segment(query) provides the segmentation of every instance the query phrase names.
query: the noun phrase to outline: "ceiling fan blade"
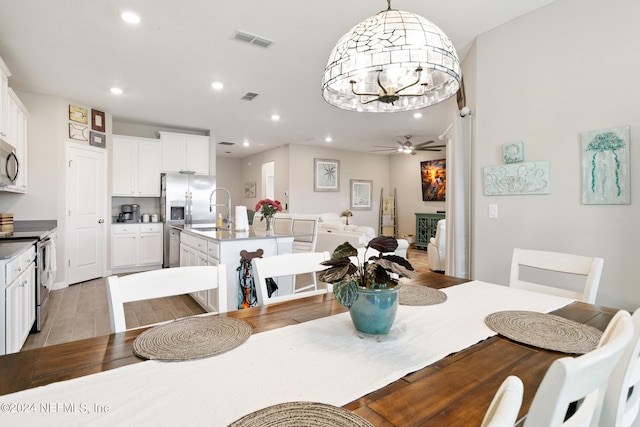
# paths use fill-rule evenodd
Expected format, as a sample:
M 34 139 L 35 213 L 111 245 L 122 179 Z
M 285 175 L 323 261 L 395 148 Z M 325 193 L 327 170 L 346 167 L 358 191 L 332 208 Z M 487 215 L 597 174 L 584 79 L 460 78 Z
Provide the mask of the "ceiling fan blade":
M 425 146 L 431 144 L 435 142 L 434 140 L 430 140 L 432 141 L 428 141 L 424 142 L 414 145 L 414 148 L 424 147 Z
M 397 148 L 396 147 L 382 146 L 373 145 L 372 147 L 381 148 L 383 148 L 393 150 L 397 150 Z

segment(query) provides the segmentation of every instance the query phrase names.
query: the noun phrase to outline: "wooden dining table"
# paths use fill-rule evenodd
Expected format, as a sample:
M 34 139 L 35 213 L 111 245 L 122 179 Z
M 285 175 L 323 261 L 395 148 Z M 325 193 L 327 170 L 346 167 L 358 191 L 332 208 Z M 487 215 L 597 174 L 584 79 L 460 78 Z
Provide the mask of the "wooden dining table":
M 496 335 L 405 376 L 343 406 L 377 426 L 479 426 L 499 385 L 509 375 L 517 375 L 524 382 L 524 397 L 519 417 L 524 416 L 547 369 L 554 360 L 568 355 L 517 343 L 501 336 Z M 123 332 L 24 351 L 0 357 L 0 395 L 81 377 L 145 361 L 133 355 L 132 346 L 134 341 L 146 328 Z M 271 305 L 230 312 L 222 315 L 244 320 L 251 325 L 253 334 L 313 320 L 344 312 L 346 308 L 337 303 L 330 293 Z M 617 310 L 579 302 L 574 302 L 553 312 L 559 316 L 604 330 Z M 436 273 L 421 273 L 409 283 L 440 289 L 458 285 L 469 281 Z

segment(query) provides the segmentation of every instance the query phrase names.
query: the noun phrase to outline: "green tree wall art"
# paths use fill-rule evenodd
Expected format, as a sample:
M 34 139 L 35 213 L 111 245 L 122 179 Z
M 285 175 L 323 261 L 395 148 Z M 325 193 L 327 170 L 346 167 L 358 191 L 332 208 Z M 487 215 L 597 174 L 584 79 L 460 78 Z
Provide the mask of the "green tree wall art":
M 601 130 L 583 132 L 581 136 L 582 148 L 582 199 L 584 204 L 630 204 L 629 145 L 630 128 L 628 126 Z

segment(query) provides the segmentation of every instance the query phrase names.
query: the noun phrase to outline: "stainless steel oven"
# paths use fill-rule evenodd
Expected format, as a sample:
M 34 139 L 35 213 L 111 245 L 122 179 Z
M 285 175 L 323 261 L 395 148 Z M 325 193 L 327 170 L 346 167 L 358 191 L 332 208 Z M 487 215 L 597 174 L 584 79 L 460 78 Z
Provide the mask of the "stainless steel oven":
M 37 276 L 36 283 L 36 321 L 34 327 L 35 331 L 40 331 L 48 313 L 48 303 L 50 291 L 54 283 L 56 271 L 56 245 L 55 247 L 56 234 L 55 230 L 50 233 L 42 237 L 36 244 L 37 251 L 36 256 L 36 272 Z
M 0 139 L 0 190 L 15 184 L 20 172 L 20 166 L 19 161 L 16 155 L 16 149 L 4 140 Z

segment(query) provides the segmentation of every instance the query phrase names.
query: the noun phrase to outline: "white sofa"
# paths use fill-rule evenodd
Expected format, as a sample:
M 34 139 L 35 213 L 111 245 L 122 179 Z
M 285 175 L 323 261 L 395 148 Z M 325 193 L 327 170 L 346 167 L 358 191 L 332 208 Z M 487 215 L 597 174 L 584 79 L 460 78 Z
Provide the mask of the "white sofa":
M 325 213 L 319 215 L 318 232 L 316 247 L 316 251 L 328 251 L 330 254 L 338 246 L 348 241 L 353 247 L 358 248 L 364 247 L 370 240 L 377 236 L 376 231 L 371 227 L 346 224 L 346 217 L 341 217 L 335 213 Z M 398 248 L 396 249 L 395 254 L 406 258 L 407 254 L 408 242 L 404 239 L 398 239 Z

